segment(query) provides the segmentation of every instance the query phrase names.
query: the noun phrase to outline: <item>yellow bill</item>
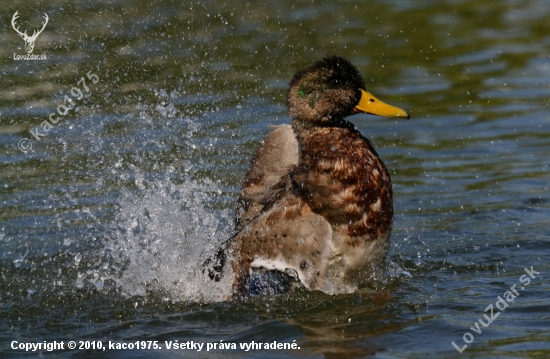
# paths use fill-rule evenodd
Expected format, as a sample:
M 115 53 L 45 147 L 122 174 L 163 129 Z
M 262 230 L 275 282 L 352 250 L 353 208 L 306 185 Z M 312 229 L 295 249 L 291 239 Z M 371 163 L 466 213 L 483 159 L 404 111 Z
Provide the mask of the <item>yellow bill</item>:
M 361 89 L 361 97 L 359 103 L 354 107 L 355 112 L 361 112 L 380 116 L 389 117 L 410 118 L 409 114 L 403 110 L 394 106 L 392 106 L 381 101 L 368 92 Z

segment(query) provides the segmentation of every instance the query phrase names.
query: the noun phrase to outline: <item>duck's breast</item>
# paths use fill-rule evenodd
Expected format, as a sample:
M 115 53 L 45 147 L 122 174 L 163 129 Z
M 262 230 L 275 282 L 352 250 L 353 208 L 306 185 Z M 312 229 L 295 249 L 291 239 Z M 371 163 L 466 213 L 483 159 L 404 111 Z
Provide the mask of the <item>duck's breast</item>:
M 322 216 L 331 224 L 333 231 L 333 252 L 330 260 L 331 276 L 343 278 L 334 281 L 357 281 L 357 277 L 369 271 L 372 266 L 384 261 L 387 251 L 393 218 L 392 187 L 389 173 L 370 143 L 357 131 L 344 128 L 329 127 L 321 129 L 305 137 L 301 144 L 299 164 L 292 175 L 301 197 L 314 211 Z

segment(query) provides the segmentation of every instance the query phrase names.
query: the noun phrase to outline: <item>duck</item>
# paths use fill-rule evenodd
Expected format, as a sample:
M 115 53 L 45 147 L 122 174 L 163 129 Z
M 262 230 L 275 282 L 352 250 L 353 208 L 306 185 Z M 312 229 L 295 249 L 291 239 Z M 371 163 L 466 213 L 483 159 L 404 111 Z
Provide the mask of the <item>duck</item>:
M 390 174 L 371 143 L 346 117 L 359 113 L 398 118 L 411 118 L 406 111 L 383 102 L 366 90 L 365 83 L 359 71 L 344 57 L 333 55 L 324 58 L 298 71 L 290 81 L 287 97 L 287 106 L 292 123 L 272 127 L 257 149 L 243 183 L 241 193 L 237 201 L 234 233 L 205 264 L 210 278 L 218 281 L 226 275 L 231 275 L 231 289 L 234 296 L 284 294 L 299 288 L 331 294 L 354 292 L 385 262 L 389 247 L 393 220 L 393 195 Z

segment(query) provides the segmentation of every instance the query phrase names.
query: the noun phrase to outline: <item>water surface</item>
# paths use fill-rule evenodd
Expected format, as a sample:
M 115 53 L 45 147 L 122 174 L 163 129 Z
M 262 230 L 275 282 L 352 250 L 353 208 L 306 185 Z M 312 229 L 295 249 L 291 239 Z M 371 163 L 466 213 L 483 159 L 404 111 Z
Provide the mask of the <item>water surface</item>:
M 183 2 L 157 1 L 144 4 L 121 0 L 80 4 L 63 1 L 7 2 L 2 10 L 0 78 L 0 351 L 4 357 L 35 357 L 39 354 L 10 349 L 10 342 L 71 341 L 159 341 L 164 350 L 65 350 L 40 353 L 45 357 L 167 357 L 347 358 L 364 357 L 395 358 L 547 358 L 550 354 L 549 318 L 550 207 L 548 166 L 550 130 L 550 3 L 544 0 L 464 1 L 249 2 L 225 1 Z M 215 246 L 231 234 L 233 208 L 253 151 L 270 126 L 290 122 L 285 106 L 286 87 L 294 72 L 330 53 L 345 56 L 363 73 L 369 90 L 380 98 L 412 113 L 409 121 L 357 115 L 350 119 L 370 138 L 392 174 L 395 196 L 395 219 L 387 273 L 355 293 L 331 296 L 316 292 L 232 302 L 222 301 L 227 285 L 206 282 L 199 265 Z M 215 350 L 208 352 L 167 350 L 165 341 L 212 343 L 298 342 L 297 350 Z M 25 55 L 24 43 L 9 24 L 17 9 L 21 28 L 37 29 L 46 12 L 50 21 L 37 39 L 33 55 L 47 54 L 47 61 L 14 60 L 14 55 Z M 514 284 L 519 294 L 486 328 L 479 322 L 490 303 L 494 306 Z M 67 113 L 38 140 L 31 135 L 62 104 Z M 521 291 L 519 279 L 531 267 L 538 272 Z

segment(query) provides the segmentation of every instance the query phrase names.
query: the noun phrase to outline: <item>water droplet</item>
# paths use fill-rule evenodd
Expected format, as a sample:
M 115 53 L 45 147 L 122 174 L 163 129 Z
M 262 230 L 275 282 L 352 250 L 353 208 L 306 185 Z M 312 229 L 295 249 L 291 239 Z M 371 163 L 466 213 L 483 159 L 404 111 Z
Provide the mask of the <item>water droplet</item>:
M 82 257 L 82 254 L 81 253 L 77 253 L 75 256 L 74 260 L 76 265 L 78 266 L 81 261 Z

